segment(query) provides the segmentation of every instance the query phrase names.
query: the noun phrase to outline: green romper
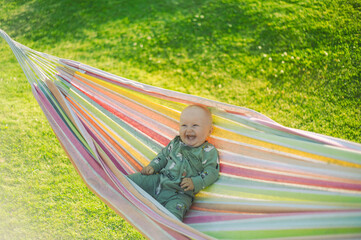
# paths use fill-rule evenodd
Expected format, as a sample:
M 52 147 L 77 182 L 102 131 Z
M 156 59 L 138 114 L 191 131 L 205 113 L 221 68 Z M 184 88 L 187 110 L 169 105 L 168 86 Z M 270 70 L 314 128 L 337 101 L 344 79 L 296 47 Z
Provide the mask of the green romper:
M 204 188 L 212 184 L 218 179 L 219 173 L 219 169 L 218 152 L 214 146 L 207 142 L 198 147 L 192 147 L 188 146 L 182 142 L 178 135 L 148 164 L 153 167 L 155 174 L 151 175 L 143 175 L 139 172 L 128 176 L 133 181 L 153 197 L 179 219 L 182 220 L 185 214 L 190 207 L 193 201 L 194 195 Z M 191 178 L 194 185 L 194 190 L 190 191 L 185 191 L 179 186 L 183 178 Z

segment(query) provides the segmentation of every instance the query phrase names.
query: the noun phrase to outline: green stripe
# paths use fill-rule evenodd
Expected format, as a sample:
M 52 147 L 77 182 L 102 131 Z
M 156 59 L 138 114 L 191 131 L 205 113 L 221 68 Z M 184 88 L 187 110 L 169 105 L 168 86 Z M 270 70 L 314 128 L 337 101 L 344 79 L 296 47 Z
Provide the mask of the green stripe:
M 151 151 L 149 148 L 151 144 L 150 140 L 136 131 L 129 125 L 125 123 L 114 115 L 111 114 L 102 107 L 86 96 L 80 96 L 81 93 L 76 89 L 72 89 L 69 94 L 75 101 L 91 113 L 93 118 L 101 120 L 105 125 L 109 127 L 112 131 L 125 140 L 132 146 L 140 152 L 145 156 L 150 159 L 155 156 L 155 151 Z M 153 147 L 157 147 L 157 149 L 160 149 L 160 146 L 154 145 Z
M 281 201 L 285 201 L 306 202 L 314 204 L 315 203 L 323 204 L 327 203 L 331 205 L 355 207 L 361 207 L 361 195 L 342 195 L 338 193 L 326 192 L 317 192 L 313 193 L 303 192 L 301 188 L 300 191 L 279 190 L 275 189 L 260 188 L 260 189 L 249 187 L 249 185 L 242 185 L 238 186 L 221 184 L 216 183 L 211 186 L 204 191 L 221 195 L 235 197 L 266 200 Z
M 264 239 L 292 237 L 303 237 L 322 236 L 325 240 L 329 236 L 340 235 L 341 240 L 343 234 L 357 234 L 357 236 L 361 238 L 361 228 L 323 228 L 321 229 L 300 229 L 278 230 L 268 230 L 246 231 L 218 231 L 214 232 L 210 231 L 204 232 L 206 234 L 210 236 L 214 237 L 218 239 Z

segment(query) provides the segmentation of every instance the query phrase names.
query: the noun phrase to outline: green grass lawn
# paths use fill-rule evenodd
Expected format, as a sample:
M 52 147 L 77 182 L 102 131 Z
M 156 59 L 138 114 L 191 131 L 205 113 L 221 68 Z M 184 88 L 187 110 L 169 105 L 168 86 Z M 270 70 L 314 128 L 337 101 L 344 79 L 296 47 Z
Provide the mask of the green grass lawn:
M 326 0 L 322 1 L 304 0 L 265 1 L 243 0 L 162 0 L 156 1 L 134 0 L 94 0 L 90 1 L 70 0 L 57 1 L 53 0 L 0 0 L 0 27 L 17 41 L 36 50 L 64 58 L 75 60 L 133 80 L 253 109 L 286 126 L 324 134 L 361 143 L 361 0 Z M 0 234 L 0 239 L 131 239 L 143 238 L 139 233 L 88 190 L 70 163 L 31 93 L 31 89 L 20 67 L 6 42 L 0 39 Z

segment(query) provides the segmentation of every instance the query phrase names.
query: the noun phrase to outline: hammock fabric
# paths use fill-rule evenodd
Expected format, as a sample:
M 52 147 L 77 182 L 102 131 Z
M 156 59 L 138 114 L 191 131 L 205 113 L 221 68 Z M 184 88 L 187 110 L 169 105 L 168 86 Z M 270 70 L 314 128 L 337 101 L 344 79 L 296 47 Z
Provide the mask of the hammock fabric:
M 14 41 L 4 32 L 0 30 L 0 34 L 12 48 L 32 88 L 33 93 L 74 166 L 89 188 L 116 212 L 128 221 L 145 236 L 151 239 L 265 239 L 275 238 L 330 239 L 361 238 L 361 144 L 354 143 L 314 133 L 284 127 L 261 114 L 251 110 L 190 95 L 154 87 L 120 77 L 74 61 L 62 59 L 30 49 Z M 126 175 L 139 171 L 145 165 L 177 134 L 178 122 L 181 110 L 188 104 L 200 104 L 211 108 L 214 118 L 215 129 L 210 139 L 220 152 L 221 177 L 216 183 L 200 192 L 183 222 L 179 221 L 154 200 L 127 179 Z

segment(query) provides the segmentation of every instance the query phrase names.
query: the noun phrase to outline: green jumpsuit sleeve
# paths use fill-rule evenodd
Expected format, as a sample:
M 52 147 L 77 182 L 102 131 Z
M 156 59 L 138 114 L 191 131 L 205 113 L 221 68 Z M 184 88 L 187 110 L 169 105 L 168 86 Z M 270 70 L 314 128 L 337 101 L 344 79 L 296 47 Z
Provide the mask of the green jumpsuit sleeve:
M 202 157 L 203 171 L 198 175 L 194 177 L 191 177 L 192 180 L 194 185 L 194 191 L 195 195 L 197 193 L 206 187 L 212 184 L 218 179 L 219 175 L 219 167 L 218 152 L 214 146 L 210 145 L 208 145 L 208 146 L 204 148 L 202 152 L 203 156 Z M 211 148 L 213 149 L 209 150 L 207 150 Z
M 158 154 L 149 164 L 149 166 L 153 167 L 154 171 L 154 174 L 157 173 L 163 168 L 167 165 L 167 158 L 169 155 L 170 151 L 173 147 L 174 142 L 174 138 L 168 145 L 161 150 Z

